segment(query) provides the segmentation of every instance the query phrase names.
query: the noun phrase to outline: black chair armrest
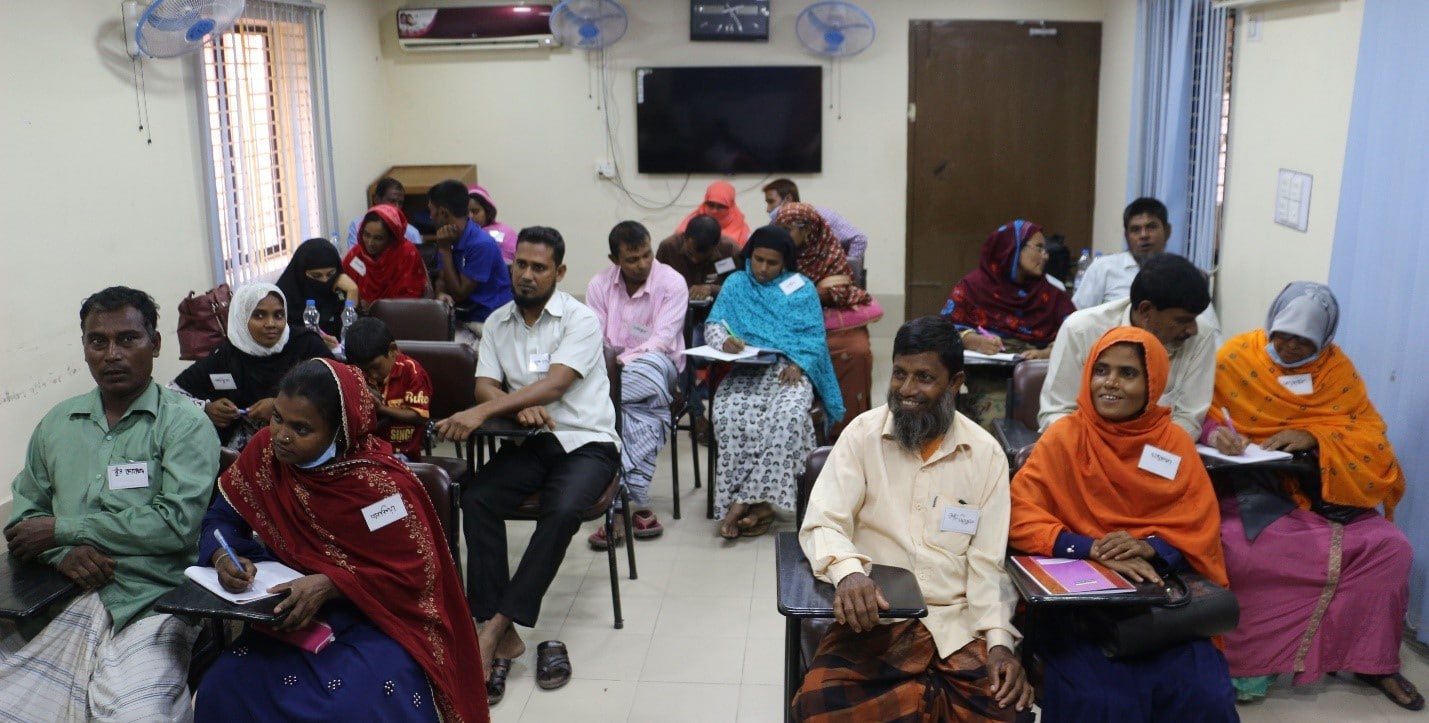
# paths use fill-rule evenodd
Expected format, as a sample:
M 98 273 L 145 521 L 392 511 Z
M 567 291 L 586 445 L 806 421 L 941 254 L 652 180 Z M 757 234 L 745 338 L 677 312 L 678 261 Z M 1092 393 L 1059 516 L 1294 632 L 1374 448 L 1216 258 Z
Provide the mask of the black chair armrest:
M 228 619 L 250 622 L 275 623 L 282 617 L 273 613 L 274 607 L 285 598 L 285 594 L 266 598 L 243 604 L 231 603 L 219 597 L 192 580 L 186 579 L 181 585 L 160 597 L 154 607 L 157 612 L 204 618 Z
M 798 542 L 797 532 L 778 533 L 776 544 L 776 566 L 778 586 L 778 608 L 781 615 L 794 618 L 834 618 L 833 608 L 834 586 L 816 579 Z M 878 585 L 890 605 L 889 609 L 881 612 L 879 617 L 900 619 L 927 617 L 927 608 L 914 575 L 906 569 L 874 564 L 870 576 Z
M 19 619 L 34 617 L 55 602 L 75 595 L 81 590 L 78 586 L 52 566 L 35 562 L 22 562 L 6 553 L 0 553 L 0 618 Z

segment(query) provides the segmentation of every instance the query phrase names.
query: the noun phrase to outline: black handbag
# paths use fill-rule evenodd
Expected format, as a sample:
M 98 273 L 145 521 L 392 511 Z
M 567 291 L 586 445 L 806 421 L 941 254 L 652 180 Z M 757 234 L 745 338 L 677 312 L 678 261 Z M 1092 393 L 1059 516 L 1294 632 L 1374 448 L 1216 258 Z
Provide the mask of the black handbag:
M 1188 571 L 1164 576 L 1170 598 L 1167 602 L 1140 607 L 1104 606 L 1090 610 L 1085 618 L 1089 635 L 1109 659 L 1121 659 L 1158 651 L 1183 643 L 1227 633 L 1237 627 L 1240 610 L 1234 594 L 1197 573 Z

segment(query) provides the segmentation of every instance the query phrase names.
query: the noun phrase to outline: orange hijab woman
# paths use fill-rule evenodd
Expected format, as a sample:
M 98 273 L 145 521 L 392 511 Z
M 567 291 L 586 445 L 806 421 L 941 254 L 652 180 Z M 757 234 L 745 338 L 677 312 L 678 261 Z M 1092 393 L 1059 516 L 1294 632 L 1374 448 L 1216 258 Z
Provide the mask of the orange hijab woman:
M 720 223 L 722 235 L 732 238 L 741 249 L 751 234 L 751 229 L 742 212 L 736 204 L 736 190 L 730 183 L 723 181 L 715 181 L 708 186 L 703 203 L 683 219 L 675 231 L 677 235 L 683 233 L 690 220 L 699 215 L 707 215 L 713 217 Z
M 1227 583 L 1215 494 L 1191 438 L 1172 421 L 1169 409 L 1157 404 L 1169 377 L 1169 357 L 1158 339 L 1135 327 L 1116 327 L 1103 336 L 1088 355 L 1076 412 L 1051 424 L 1011 483 L 1010 546 L 1029 553 L 1067 558 L 1092 558 L 1134 580 L 1159 581 L 1167 571 L 1190 568 L 1224 587 Z M 1126 660 L 1108 660 L 1094 643 L 1082 636 L 1074 612 L 1039 628 L 1044 633 L 1030 642 L 1045 662 L 1043 721 L 1136 720 L 1236 721 L 1235 696 L 1225 659 L 1210 640 L 1198 640 Z

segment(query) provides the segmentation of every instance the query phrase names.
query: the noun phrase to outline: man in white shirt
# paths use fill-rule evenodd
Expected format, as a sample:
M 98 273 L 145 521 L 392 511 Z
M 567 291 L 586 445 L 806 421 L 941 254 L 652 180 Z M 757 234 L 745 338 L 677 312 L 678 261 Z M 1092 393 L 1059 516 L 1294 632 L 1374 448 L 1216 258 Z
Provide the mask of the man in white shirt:
M 1172 231 L 1166 206 L 1155 198 L 1143 197 L 1135 200 L 1125 208 L 1123 215 L 1124 234 L 1129 250 L 1100 257 L 1091 264 L 1074 290 L 1073 303 L 1080 309 L 1126 298 L 1129 294 L 1132 281 L 1146 260 L 1164 252 Z
M 1013 650 L 1019 635 L 1010 620 L 1017 597 L 1004 568 L 1010 509 L 1007 459 L 995 439 L 956 410 L 956 392 L 963 380 L 962 348 L 953 323 L 931 315 L 905 323 L 895 336 L 888 404 L 859 415 L 840 435 L 812 492 L 799 540 L 816 576 L 836 586 L 834 609 L 837 622 L 826 635 L 793 705 L 797 720 L 1009 720 L 1032 704 L 1032 690 Z M 867 573 L 872 562 L 912 568 L 927 603 L 928 617 L 880 624 L 879 611 L 890 606 Z
M 1170 379 L 1159 403 L 1172 409 L 1173 420 L 1194 439 L 1199 438 L 1202 423 L 1210 403 L 1214 382 L 1217 329 L 1201 327 L 1197 318 L 1208 308 L 1210 299 L 1205 276 L 1184 257 L 1164 253 L 1145 261 L 1130 287 L 1130 297 L 1079 310 L 1065 319 L 1053 348 L 1040 398 L 1039 427 L 1044 430 L 1053 422 L 1075 410 L 1082 379 L 1082 370 L 1090 350 L 1105 332 L 1117 326 L 1135 326 L 1156 335 L 1170 354 Z
M 468 554 L 468 598 L 472 615 L 480 622 L 479 639 L 490 699 L 500 700 L 511 661 L 524 653 L 525 646 L 512 624 L 535 627 L 543 598 L 579 526 L 579 513 L 595 502 L 619 469 L 620 453 L 598 318 L 589 308 L 555 286 L 565 274 L 564 241 L 555 228 L 529 227 L 519 233 L 516 254 L 511 267 L 513 299 L 487 316 L 476 371 L 476 406 L 438 422 L 437 431 L 448 440 L 463 440 L 490 418 L 508 417 L 540 431 L 518 444 L 506 444 L 478 471 L 473 484 L 463 491 L 461 502 Z M 533 491 L 541 493 L 541 515 L 514 575 L 509 574 L 505 520 Z M 538 684 L 544 689 L 558 688 L 570 680 L 570 665 L 562 644 L 557 654 L 538 653 Z

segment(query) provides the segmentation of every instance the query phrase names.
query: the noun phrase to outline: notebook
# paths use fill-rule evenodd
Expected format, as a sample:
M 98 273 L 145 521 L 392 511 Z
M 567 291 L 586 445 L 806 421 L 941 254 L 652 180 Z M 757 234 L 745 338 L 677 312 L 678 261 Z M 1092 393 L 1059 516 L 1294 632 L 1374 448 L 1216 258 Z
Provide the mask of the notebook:
M 1227 455 L 1220 452 L 1214 447 L 1202 444 L 1197 444 L 1197 451 L 1202 456 L 1224 462 L 1238 464 L 1246 464 L 1293 459 L 1291 452 L 1263 450 L 1258 444 L 1250 443 L 1246 447 L 1242 455 L 1235 456 Z
M 257 569 L 254 583 L 248 591 L 233 593 L 224 589 L 219 581 L 216 568 L 210 567 L 191 566 L 185 569 L 185 575 L 216 595 L 230 602 L 241 604 L 270 597 L 279 594 L 266 592 L 269 588 L 301 577 L 304 575 L 279 562 L 273 561 L 264 561 L 255 563 Z
M 1135 592 L 1137 588 L 1119 574 L 1094 561 L 1036 556 L 1014 556 L 1012 561 L 1049 595 L 1062 596 L 1097 593 L 1104 594 Z

